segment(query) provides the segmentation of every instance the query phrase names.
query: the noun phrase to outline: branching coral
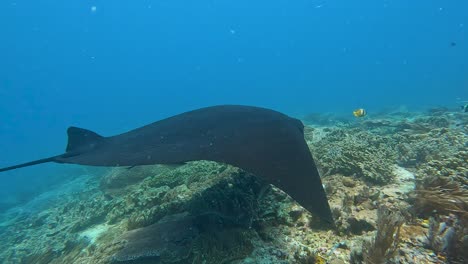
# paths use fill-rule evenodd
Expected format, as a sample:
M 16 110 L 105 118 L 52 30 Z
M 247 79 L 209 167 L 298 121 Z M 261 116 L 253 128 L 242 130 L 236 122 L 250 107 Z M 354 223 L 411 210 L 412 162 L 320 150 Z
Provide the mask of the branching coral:
M 364 263 L 371 264 L 376 264 L 385 263 L 385 261 L 393 257 L 398 247 L 400 230 L 403 223 L 403 218 L 399 212 L 395 212 L 383 207 L 378 208 L 377 235 L 371 240 L 364 241 L 362 248 L 363 257 Z
M 328 175 L 337 173 L 349 176 L 354 175 L 361 177 L 368 181 L 379 184 L 384 184 L 392 181 L 394 177 L 393 168 L 396 158 L 396 153 L 393 148 L 393 143 L 389 137 L 382 136 L 358 129 L 335 129 L 329 133 L 321 140 L 310 146 L 323 175 Z
M 397 142 L 395 148 L 398 154 L 398 162 L 403 166 L 419 166 L 425 163 L 435 161 L 443 161 L 446 166 L 453 169 L 456 169 L 457 160 L 466 160 L 467 155 L 459 152 L 467 151 L 466 150 L 465 142 L 467 142 L 467 137 L 463 132 L 455 130 L 451 130 L 444 128 L 436 128 L 422 133 L 416 132 L 395 134 L 393 137 L 394 141 Z

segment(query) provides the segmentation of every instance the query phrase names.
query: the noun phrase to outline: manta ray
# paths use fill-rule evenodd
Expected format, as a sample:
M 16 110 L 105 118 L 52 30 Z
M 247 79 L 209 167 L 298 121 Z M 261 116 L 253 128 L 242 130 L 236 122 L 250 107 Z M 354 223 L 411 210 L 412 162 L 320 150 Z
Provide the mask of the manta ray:
M 75 127 L 68 128 L 68 143 L 64 154 L 25 163 L 0 169 L 1 172 L 48 162 L 100 166 L 133 166 L 157 164 L 179 164 L 191 161 L 204 160 L 219 162 L 235 166 L 262 178 L 285 192 L 307 210 L 326 222 L 333 223 L 332 215 L 318 171 L 304 137 L 304 126 L 301 121 L 276 111 L 257 107 L 234 105 L 222 105 L 198 109 L 173 116 L 115 136 L 104 137 L 92 131 Z

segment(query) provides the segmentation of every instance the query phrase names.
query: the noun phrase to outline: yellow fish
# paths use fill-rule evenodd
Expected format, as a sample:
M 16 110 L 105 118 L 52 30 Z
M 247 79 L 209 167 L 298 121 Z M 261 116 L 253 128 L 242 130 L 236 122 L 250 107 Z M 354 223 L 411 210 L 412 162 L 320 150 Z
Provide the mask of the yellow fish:
M 366 116 L 367 113 L 365 109 L 360 108 L 358 109 L 357 109 L 353 111 L 353 115 L 358 118 Z
M 318 264 L 326 264 L 326 259 L 318 255 L 316 255 L 315 258 L 315 263 Z

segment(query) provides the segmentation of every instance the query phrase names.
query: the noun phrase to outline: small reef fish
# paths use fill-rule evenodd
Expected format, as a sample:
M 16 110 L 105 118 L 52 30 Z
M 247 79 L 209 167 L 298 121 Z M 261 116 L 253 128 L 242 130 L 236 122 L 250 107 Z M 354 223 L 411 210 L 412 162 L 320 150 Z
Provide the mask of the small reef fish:
M 353 111 L 353 115 L 358 118 L 360 118 L 366 116 L 367 113 L 365 109 L 361 108 L 357 109 Z

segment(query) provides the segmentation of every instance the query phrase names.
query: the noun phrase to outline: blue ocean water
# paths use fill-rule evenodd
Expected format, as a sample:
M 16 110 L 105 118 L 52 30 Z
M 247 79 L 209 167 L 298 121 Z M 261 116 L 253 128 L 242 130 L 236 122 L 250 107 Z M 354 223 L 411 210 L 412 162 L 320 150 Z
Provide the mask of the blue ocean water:
M 240 1 L 229 0 L 87 1 L 8 1 L 0 1 L 0 167 L 62 153 L 66 144 L 66 128 L 71 125 L 88 128 L 104 135 L 119 133 L 174 114 L 200 107 L 219 104 L 244 104 L 268 107 L 296 116 L 312 112 L 332 112 L 349 113 L 357 107 L 365 107 L 369 113 L 391 107 L 405 106 L 411 109 L 423 109 L 433 106 L 459 107 L 459 101 L 468 100 L 468 15 L 468 2 L 462 0 L 446 1 L 365 0 L 359 1 L 280 0 Z M 70 167 L 50 164 L 1 174 L 0 197 L 8 197 L 12 194 L 38 192 L 70 172 Z

